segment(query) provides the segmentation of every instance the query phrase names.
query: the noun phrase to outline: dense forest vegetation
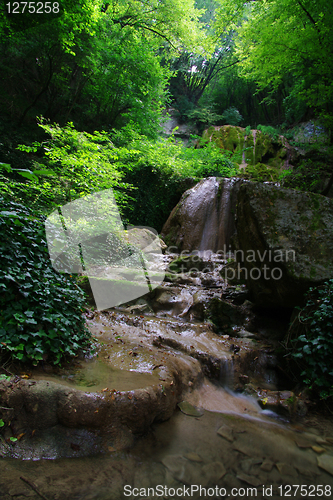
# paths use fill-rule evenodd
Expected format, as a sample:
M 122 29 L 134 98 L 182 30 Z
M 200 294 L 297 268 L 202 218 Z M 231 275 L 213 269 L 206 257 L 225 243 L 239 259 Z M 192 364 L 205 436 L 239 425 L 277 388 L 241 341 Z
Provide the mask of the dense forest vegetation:
M 332 143 L 333 114 L 333 12 L 327 0 L 197 0 L 63 0 L 59 2 L 48 2 L 50 11 L 37 15 L 37 2 L 7 2 L 2 8 L 0 22 L 0 169 L 1 202 L 0 223 L 2 229 L 0 298 L 1 310 L 0 337 L 2 352 L 22 361 L 47 359 L 57 363 L 67 354 L 71 355 L 86 344 L 89 335 L 79 312 L 84 308 L 84 299 L 72 276 L 60 275 L 49 267 L 42 221 L 55 207 L 101 189 L 113 188 L 125 223 L 147 225 L 160 230 L 169 213 L 184 191 L 200 178 L 211 175 L 229 177 L 238 174 L 230 152 L 222 152 L 211 144 L 201 148 L 193 147 L 197 138 L 208 125 L 230 124 L 262 129 L 274 134 L 283 133 L 293 141 L 292 129 L 298 124 L 311 119 L 323 129 Z M 332 156 L 329 145 L 288 177 L 290 187 L 309 189 L 321 173 L 322 163 L 327 176 L 332 168 Z M 172 137 L 163 137 L 163 125 L 170 107 L 181 122 L 193 127 L 193 141 L 186 148 Z M 57 306 L 64 296 L 66 306 L 59 311 Z

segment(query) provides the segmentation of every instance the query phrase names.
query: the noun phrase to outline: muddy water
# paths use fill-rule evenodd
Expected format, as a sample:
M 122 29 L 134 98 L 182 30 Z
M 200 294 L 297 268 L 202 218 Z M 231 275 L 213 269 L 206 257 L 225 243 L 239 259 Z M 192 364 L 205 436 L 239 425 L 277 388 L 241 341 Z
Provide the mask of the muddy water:
M 200 389 L 189 392 L 187 400 L 203 408 L 202 417 L 192 417 L 177 410 L 169 421 L 155 425 L 148 435 L 135 441 L 134 446 L 121 450 L 109 444 L 103 452 L 91 457 L 51 460 L 28 461 L 8 460 L 0 462 L 3 474 L 1 499 L 41 498 L 21 477 L 28 478 L 47 499 L 71 500 L 78 499 L 116 500 L 126 498 L 155 499 L 163 487 L 164 494 L 159 498 L 182 498 L 184 488 L 193 488 L 191 499 L 208 498 L 221 499 L 231 495 L 235 498 L 250 498 L 256 494 L 256 498 L 284 498 L 289 491 L 288 485 L 303 485 L 303 496 L 291 494 L 295 498 L 304 498 L 304 492 L 320 491 L 320 484 L 327 494 L 322 496 L 327 499 L 333 485 L 333 477 L 319 466 L 332 467 L 332 448 L 333 440 L 321 435 L 318 429 L 294 428 L 278 419 L 264 416 L 255 401 L 247 397 L 237 397 L 205 379 Z M 268 494 L 263 494 L 263 485 Z

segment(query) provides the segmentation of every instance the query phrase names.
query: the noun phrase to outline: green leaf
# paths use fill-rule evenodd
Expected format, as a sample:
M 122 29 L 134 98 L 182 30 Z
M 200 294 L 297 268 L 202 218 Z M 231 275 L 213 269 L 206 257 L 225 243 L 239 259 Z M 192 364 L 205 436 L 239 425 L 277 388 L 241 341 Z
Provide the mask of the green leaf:
M 25 178 L 26 178 L 32 181 L 38 181 L 38 177 L 31 172 L 30 170 L 26 169 L 13 169 L 14 172 L 18 172 L 18 174 Z

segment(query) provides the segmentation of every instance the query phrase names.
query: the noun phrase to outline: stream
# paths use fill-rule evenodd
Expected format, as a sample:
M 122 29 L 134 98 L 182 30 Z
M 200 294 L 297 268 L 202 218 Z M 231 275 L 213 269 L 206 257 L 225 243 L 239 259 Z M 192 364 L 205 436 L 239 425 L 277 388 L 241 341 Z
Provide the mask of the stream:
M 170 392 L 178 384 L 182 402 L 177 405 L 169 419 L 161 421 L 157 418 L 143 436 L 120 430 L 112 434 L 94 429 L 54 427 L 18 441 L 1 461 L 0 500 L 46 499 L 51 500 L 100 500 L 172 498 L 214 499 L 255 497 L 265 499 L 317 497 L 330 498 L 333 485 L 333 427 L 329 422 L 314 418 L 294 423 L 287 411 L 272 411 L 259 404 L 255 392 L 282 391 L 273 361 L 272 349 L 267 340 L 267 330 L 281 327 L 277 319 L 266 323 L 250 321 L 244 285 L 227 286 L 221 278 L 220 269 L 227 263 L 211 254 L 200 262 L 204 264 L 200 270 L 169 274 L 163 284 L 151 293 L 129 304 L 102 312 L 90 312 L 87 316 L 88 325 L 93 334 L 97 353 L 89 359 L 79 359 L 67 369 L 37 369 L 28 374 L 29 380 L 42 380 L 81 390 L 93 396 L 98 393 L 131 398 L 132 391 L 152 386 L 160 388 L 162 400 L 167 385 Z M 213 298 L 220 300 L 222 294 L 230 303 L 235 318 L 218 332 L 205 313 Z

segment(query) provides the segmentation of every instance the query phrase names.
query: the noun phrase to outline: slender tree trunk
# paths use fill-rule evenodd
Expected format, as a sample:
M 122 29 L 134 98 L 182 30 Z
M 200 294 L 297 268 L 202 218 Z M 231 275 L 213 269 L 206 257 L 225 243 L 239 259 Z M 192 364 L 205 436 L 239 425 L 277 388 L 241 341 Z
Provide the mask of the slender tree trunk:
M 53 75 L 52 60 L 50 56 L 48 56 L 49 62 L 49 75 L 46 82 L 41 90 L 36 96 L 32 103 L 25 109 L 18 122 L 17 126 L 20 127 L 22 124 L 26 116 L 30 109 L 32 109 L 39 99 L 47 90 L 51 81 Z

